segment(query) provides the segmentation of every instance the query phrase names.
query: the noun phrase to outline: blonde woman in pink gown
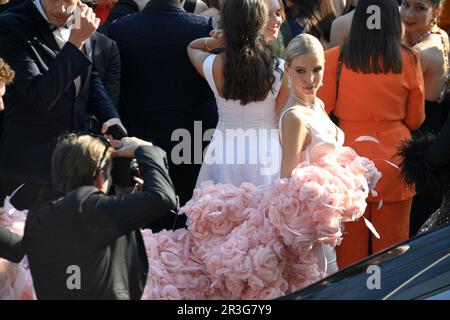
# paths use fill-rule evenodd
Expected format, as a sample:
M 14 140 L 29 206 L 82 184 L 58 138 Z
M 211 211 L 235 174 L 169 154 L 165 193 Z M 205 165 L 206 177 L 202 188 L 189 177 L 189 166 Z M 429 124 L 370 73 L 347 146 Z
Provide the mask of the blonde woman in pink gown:
M 289 178 L 299 163 L 316 161 L 316 157 L 328 153 L 335 153 L 344 143 L 344 134 L 330 119 L 325 111 L 323 102 L 316 95 L 317 91 L 322 84 L 324 68 L 324 53 L 322 45 L 317 38 L 308 34 L 301 34 L 291 41 L 286 51 L 286 59 L 285 70 L 290 82 L 291 90 L 290 100 L 280 116 L 279 125 L 282 148 L 281 178 Z M 324 274 L 328 275 L 338 271 L 335 251 L 329 245 L 314 245 L 314 250 L 320 259 L 319 265 Z

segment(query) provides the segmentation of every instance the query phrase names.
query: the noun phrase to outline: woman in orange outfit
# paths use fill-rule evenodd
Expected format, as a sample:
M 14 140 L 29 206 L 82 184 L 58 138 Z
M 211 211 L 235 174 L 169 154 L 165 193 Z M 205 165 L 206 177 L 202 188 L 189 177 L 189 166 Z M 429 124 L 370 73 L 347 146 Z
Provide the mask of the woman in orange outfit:
M 389 0 L 360 0 L 356 8 L 348 41 L 341 47 L 336 47 L 326 51 L 324 85 L 317 94 L 324 102 L 328 112 L 333 111 L 339 121 L 339 125 L 346 135 L 345 144 L 355 149 L 359 154 L 372 160 L 383 175 L 376 188 L 378 195 L 369 197 L 365 217 L 370 220 L 380 235 L 380 240 L 374 237 L 364 223 L 363 219 L 345 224 L 344 240 L 337 250 L 337 261 L 340 269 L 356 262 L 372 254 L 409 238 L 409 216 L 414 190 L 408 189 L 400 179 L 398 165 L 400 159 L 395 155 L 402 140 L 411 139 L 410 131 L 419 127 L 424 120 L 424 83 L 418 55 L 401 43 L 402 31 L 400 15 L 396 2 Z M 379 6 L 381 14 L 373 20 L 373 12 L 367 13 L 367 8 L 372 5 Z M 337 70 L 342 50 L 342 66 L 338 84 Z M 372 29 L 368 28 L 368 20 L 375 23 Z M 376 139 L 359 138 L 369 136 Z
M 439 20 L 439 26 L 443 29 L 448 33 L 450 32 L 450 1 L 446 1 L 442 4 L 443 8 L 442 13 Z

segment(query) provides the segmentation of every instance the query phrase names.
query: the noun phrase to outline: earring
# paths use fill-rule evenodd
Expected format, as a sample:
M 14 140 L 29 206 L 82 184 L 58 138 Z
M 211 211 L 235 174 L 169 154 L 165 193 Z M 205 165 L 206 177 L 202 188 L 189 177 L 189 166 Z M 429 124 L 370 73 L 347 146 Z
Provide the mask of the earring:
M 433 26 L 437 25 L 437 19 L 438 18 L 434 17 L 431 22 L 431 26 Z
M 292 78 L 288 77 L 288 87 L 291 88 L 292 87 L 291 83 L 291 79 Z

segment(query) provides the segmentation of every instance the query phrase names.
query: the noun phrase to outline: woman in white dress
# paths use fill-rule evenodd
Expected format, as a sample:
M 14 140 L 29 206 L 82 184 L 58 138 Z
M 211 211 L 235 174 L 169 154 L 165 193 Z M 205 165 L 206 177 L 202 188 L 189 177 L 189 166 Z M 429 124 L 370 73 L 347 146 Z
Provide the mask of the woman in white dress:
M 335 152 L 344 144 L 344 134 L 330 119 L 325 111 L 323 102 L 316 96 L 317 90 L 322 86 L 324 67 L 324 50 L 318 39 L 311 35 L 301 34 L 292 40 L 286 50 L 286 61 L 285 70 L 291 86 L 291 94 L 288 102 L 280 117 L 280 138 L 282 145 L 281 178 L 289 178 L 299 163 L 306 161 L 312 163 L 321 155 Z M 325 257 L 319 263 L 321 271 L 328 275 L 338 271 L 335 251 L 331 246 L 319 244 L 314 247 L 316 255 Z
M 288 98 L 289 92 L 286 81 L 283 82 L 284 61 L 276 58 L 264 39 L 263 33 L 268 17 L 268 10 L 265 0 L 226 0 L 222 9 L 221 34 L 213 33 L 214 37 L 202 38 L 192 41 L 188 48 L 188 54 L 194 67 L 202 77 L 206 79 L 215 95 L 219 114 L 219 120 L 210 144 L 204 156 L 203 164 L 197 182 L 198 187 L 205 181 L 211 180 L 215 183 L 231 183 L 238 186 L 243 182 L 251 182 L 257 186 L 272 182 L 279 177 L 281 155 L 276 118 L 277 110 L 281 110 Z M 211 54 L 211 50 L 224 47 L 221 54 Z

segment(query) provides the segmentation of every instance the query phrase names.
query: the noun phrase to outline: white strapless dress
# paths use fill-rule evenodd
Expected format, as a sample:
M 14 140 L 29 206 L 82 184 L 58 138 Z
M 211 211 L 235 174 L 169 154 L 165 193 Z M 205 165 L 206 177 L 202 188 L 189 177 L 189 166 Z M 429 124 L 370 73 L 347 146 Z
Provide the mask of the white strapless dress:
M 210 180 L 216 183 L 229 183 L 238 186 L 243 182 L 250 182 L 257 186 L 269 183 L 279 177 L 281 158 L 281 150 L 276 118 L 276 99 L 281 86 L 281 72 L 274 70 L 275 80 L 272 89 L 264 101 L 252 102 L 242 106 L 240 100 L 227 100 L 219 95 L 213 77 L 213 66 L 216 55 L 211 55 L 206 58 L 203 67 L 205 77 L 215 95 L 217 103 L 219 118 L 217 126 L 208 148 L 205 153 L 203 163 L 197 181 L 196 187 L 200 186 L 202 182 Z M 284 70 L 284 60 L 279 60 L 279 70 Z

